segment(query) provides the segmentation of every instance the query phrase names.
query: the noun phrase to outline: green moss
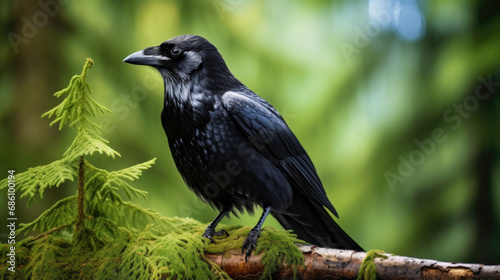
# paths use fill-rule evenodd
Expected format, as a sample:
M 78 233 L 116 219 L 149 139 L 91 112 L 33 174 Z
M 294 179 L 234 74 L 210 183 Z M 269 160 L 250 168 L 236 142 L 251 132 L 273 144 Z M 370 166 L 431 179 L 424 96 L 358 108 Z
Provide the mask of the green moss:
M 370 250 L 366 255 L 360 268 L 360 270 L 358 274 L 357 280 L 376 280 L 377 278 L 377 273 L 374 261 L 375 258 L 380 258 L 385 259 L 389 258 L 387 256 L 383 255 L 385 252 L 381 250 Z
M 303 254 L 294 243 L 305 243 L 295 237 L 297 236 L 289 231 L 278 231 L 267 226 L 261 234 L 255 253 L 264 253 L 262 257 L 262 263 L 264 264 L 265 268 L 263 275 L 260 279 L 272 279 L 275 272 L 276 272 L 280 269 L 282 264 L 288 266 L 292 266 L 294 273 L 294 277 L 298 266 L 303 266 L 305 261 Z
M 304 265 L 304 259 L 303 254 L 294 243 L 306 243 L 296 238 L 297 237 L 290 231 L 279 231 L 269 227 L 265 227 L 262 232 L 258 240 L 257 246 L 253 254 L 262 254 L 261 260 L 264 265 L 265 269 L 261 279 L 272 279 L 274 274 L 280 269 L 282 265 L 291 266 L 295 273 L 298 266 Z M 224 229 L 229 233 L 229 237 L 218 237 L 216 240 L 217 244 L 207 243 L 205 250 L 206 253 L 217 254 L 223 254 L 228 258 L 234 252 L 240 255 L 243 243 L 252 227 L 230 226 L 219 226 L 218 229 Z
M 241 249 L 244 241 L 251 228 L 249 227 L 220 225 L 216 228 L 219 230 L 223 229 L 229 233 L 229 236 L 214 236 L 214 240 L 216 241 L 216 244 L 209 242 L 207 238 L 205 242 L 206 243 L 205 250 L 206 254 L 224 254 L 225 257 L 230 257 L 233 250 L 241 253 Z M 198 233 L 201 235 L 203 232 L 204 229 Z

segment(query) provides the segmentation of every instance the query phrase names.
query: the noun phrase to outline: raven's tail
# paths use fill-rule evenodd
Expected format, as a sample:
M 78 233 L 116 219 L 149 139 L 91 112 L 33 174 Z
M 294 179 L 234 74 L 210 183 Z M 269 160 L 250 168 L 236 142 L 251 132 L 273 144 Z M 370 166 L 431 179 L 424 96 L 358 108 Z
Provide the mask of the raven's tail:
M 279 212 L 271 211 L 272 215 L 276 218 L 285 229 L 292 229 L 298 238 L 314 245 L 325 247 L 360 251 L 364 251 L 351 237 L 344 232 L 323 207 L 313 202 L 304 196 L 294 193 L 294 202 L 285 212 Z

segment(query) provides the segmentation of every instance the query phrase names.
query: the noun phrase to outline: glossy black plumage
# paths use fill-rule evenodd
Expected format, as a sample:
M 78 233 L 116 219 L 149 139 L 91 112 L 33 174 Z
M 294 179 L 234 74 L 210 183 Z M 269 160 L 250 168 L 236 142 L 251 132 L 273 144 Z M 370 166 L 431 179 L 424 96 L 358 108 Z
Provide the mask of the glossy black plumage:
M 214 230 L 216 225 L 225 214 L 245 210 L 253 213 L 255 205 L 265 209 L 264 214 L 245 242 L 248 256 L 254 247 L 264 219 L 269 211 L 285 228 L 294 230 L 298 237 L 310 243 L 322 246 L 347 249 L 362 250 L 333 220 L 326 209 L 338 217 L 337 212 L 327 197 L 313 164 L 302 146 L 276 109 L 237 80 L 231 73 L 216 48 L 202 37 L 191 35 L 181 35 L 156 46 L 135 53 L 123 60 L 128 63 L 154 66 L 161 74 L 165 83 L 164 108 L 160 116 L 176 166 L 187 184 L 202 200 L 221 211 L 220 215 L 212 222 L 203 235 L 213 241 L 212 236 L 225 234 Z

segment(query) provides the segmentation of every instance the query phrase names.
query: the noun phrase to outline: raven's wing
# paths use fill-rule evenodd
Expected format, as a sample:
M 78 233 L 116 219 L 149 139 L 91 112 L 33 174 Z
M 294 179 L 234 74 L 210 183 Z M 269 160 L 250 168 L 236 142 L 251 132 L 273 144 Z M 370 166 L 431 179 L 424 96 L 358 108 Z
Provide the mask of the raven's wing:
M 263 99 L 252 92 L 239 92 L 229 91 L 223 94 L 222 99 L 223 105 L 231 117 L 247 137 L 254 148 L 272 162 L 276 162 L 276 164 L 290 179 L 290 185 L 307 197 L 328 208 L 334 215 L 338 217 L 337 212 L 327 197 L 321 182 L 317 174 L 313 164 L 306 152 L 277 110 Z

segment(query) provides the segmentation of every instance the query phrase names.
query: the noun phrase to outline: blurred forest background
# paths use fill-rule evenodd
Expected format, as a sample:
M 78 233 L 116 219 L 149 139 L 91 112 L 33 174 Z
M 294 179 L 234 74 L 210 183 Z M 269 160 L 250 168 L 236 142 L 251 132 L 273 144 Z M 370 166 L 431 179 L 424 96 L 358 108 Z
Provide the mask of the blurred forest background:
M 133 185 L 149 192 L 149 200 L 133 200 L 168 216 L 192 217 L 208 224 L 217 213 L 199 201 L 184 184 L 174 165 L 160 122 L 164 83 L 154 69 L 121 63 L 128 54 L 181 34 L 197 34 L 205 37 L 218 48 L 234 75 L 251 89 L 266 99 L 280 111 L 313 160 L 327 192 L 340 215 L 339 224 L 366 249 L 381 249 L 396 254 L 447 261 L 500 264 L 500 97 L 500 6 L 495 0 L 431 1 L 403 0 L 289 1 L 212 0 L 202 1 L 102 1 L 40 0 L 36 1 L 0 1 L 0 22 L 3 38 L 0 42 L 0 124 L 1 146 L 0 176 L 6 178 L 8 168 L 23 172 L 29 167 L 46 164 L 61 157 L 76 132 L 69 129 L 62 133 L 39 116 L 61 102 L 51 95 L 67 86 L 72 76 L 80 73 L 87 56 L 96 62 L 88 76 L 95 98 L 114 112 L 99 117 L 104 136 L 123 157 L 113 160 L 96 154 L 90 160 L 96 165 L 115 170 L 158 157 L 157 163 Z M 17 199 L 18 222 L 30 222 L 56 200 L 76 192 L 76 185 L 71 182 L 47 192 L 44 199 L 26 208 L 26 201 Z M 222 223 L 254 225 L 259 216 L 242 215 L 241 219 L 224 219 Z M 6 222 L 6 194 L 0 194 L 0 225 Z M 7 227 L 1 226 L 1 241 L 5 242 Z M 266 225 L 280 228 L 275 220 L 269 219 Z

